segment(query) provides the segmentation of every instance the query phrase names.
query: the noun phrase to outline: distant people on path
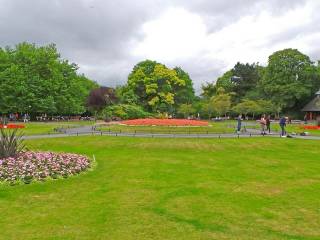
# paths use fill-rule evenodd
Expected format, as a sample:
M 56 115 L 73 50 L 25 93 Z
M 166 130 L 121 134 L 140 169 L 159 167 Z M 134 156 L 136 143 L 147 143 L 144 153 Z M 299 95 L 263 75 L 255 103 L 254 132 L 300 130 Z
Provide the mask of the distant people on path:
M 266 119 L 266 129 L 270 135 L 271 132 L 271 126 L 270 128 L 271 124 L 271 117 L 269 114 Z
M 240 133 L 242 124 L 242 115 L 239 115 L 237 119 L 237 133 Z
M 23 117 L 23 121 L 24 123 L 28 122 L 29 118 L 29 116 L 26 112 Z
M 280 119 L 279 124 L 281 128 L 281 135 L 283 138 L 286 134 L 285 128 L 286 126 L 286 121 L 287 121 L 286 117 L 282 116 Z
M 261 134 L 263 135 L 267 134 L 265 133 L 266 125 L 266 120 L 265 115 L 262 115 L 262 116 L 260 120 L 261 130 Z
M 306 113 L 304 116 L 304 124 L 308 124 L 308 117 Z

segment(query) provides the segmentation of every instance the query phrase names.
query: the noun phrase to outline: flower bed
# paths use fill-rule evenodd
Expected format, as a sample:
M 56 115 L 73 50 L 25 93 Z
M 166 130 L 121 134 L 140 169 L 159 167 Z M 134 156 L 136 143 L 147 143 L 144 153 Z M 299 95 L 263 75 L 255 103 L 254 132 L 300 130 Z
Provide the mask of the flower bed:
M 318 126 L 312 126 L 308 125 L 306 126 L 302 126 L 303 129 L 314 130 L 320 130 L 320 127 Z
M 4 125 L 0 124 L 0 128 L 16 129 L 19 128 L 25 128 L 25 126 L 24 125 L 16 124 L 10 124 Z
M 34 180 L 42 181 L 48 178 L 55 179 L 61 177 L 67 177 L 71 175 L 76 175 L 90 167 L 90 162 L 88 158 L 84 156 L 76 154 L 64 153 L 42 152 L 32 152 L 24 152 L 20 154 L 15 157 L 11 157 L 3 159 L 0 159 L 0 181 L 8 182 L 11 184 L 19 183 L 17 182 L 21 181 L 25 183 L 29 183 Z
M 208 126 L 208 122 L 195 120 L 177 119 L 136 119 L 132 120 L 121 121 L 120 124 L 131 125 L 152 126 Z

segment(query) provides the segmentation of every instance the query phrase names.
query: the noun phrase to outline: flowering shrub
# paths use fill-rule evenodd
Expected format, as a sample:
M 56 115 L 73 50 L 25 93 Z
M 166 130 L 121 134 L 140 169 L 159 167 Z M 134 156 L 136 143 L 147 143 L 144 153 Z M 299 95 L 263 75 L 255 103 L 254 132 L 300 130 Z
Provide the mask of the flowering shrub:
M 133 120 L 129 120 L 123 121 L 120 123 L 127 125 L 140 125 L 149 126 L 153 125 L 160 126 L 208 126 L 208 122 L 195 120 L 179 119 L 135 119 Z
M 0 128 L 15 129 L 21 128 L 25 128 L 25 126 L 20 124 L 8 124 L 6 125 L 0 124 Z
M 308 125 L 306 126 L 302 126 L 303 129 L 316 130 L 320 130 L 320 127 L 318 126 L 312 126 Z
M 42 152 L 24 152 L 19 154 L 14 157 L 10 157 L 2 159 L 0 159 L 0 181 L 10 182 L 8 183 L 13 184 L 22 181 L 25 183 L 29 183 L 34 180 L 42 181 L 49 177 L 53 179 L 60 177 L 67 177 L 71 175 L 76 175 L 90 167 L 90 162 L 88 158 L 84 156 L 76 154 L 64 153 Z

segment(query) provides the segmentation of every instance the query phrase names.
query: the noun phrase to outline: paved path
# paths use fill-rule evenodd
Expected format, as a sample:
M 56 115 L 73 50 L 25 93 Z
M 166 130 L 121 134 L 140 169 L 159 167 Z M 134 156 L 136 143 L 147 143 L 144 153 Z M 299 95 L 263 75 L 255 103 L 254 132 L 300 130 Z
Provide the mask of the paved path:
M 239 138 L 264 137 L 268 137 L 279 138 L 280 136 L 279 134 L 274 132 L 269 135 L 261 135 L 259 130 L 255 129 L 247 129 L 247 133 L 235 134 L 230 133 L 224 134 L 178 134 L 144 133 L 127 133 L 105 132 L 97 131 L 90 126 L 81 126 L 83 127 L 66 129 L 60 134 L 35 135 L 29 136 L 24 136 L 24 139 L 30 139 L 53 138 L 65 137 L 78 136 L 88 136 L 92 135 L 101 136 L 106 136 L 129 137 L 135 137 L 158 138 Z M 315 136 L 298 136 L 296 135 L 291 138 L 316 140 L 320 140 L 320 135 L 319 137 Z

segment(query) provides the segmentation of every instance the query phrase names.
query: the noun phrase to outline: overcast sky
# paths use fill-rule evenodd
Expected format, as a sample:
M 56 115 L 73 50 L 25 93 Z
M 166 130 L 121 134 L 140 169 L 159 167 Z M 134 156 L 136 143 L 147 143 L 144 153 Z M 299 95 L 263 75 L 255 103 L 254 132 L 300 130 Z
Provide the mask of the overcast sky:
M 314 61 L 320 59 L 320 0 L 160 0 L 10 0 L 0 0 L 0 46 L 14 45 L 20 42 L 26 41 L 38 44 L 55 43 L 63 58 L 67 59 L 78 64 L 81 72 L 102 85 L 113 86 L 125 83 L 128 75 L 135 64 L 143 59 L 151 59 L 165 64 L 170 67 L 179 66 L 189 73 L 198 92 L 202 83 L 215 81 L 217 77 L 227 70 L 233 67 L 236 62 L 259 62 L 266 65 L 268 56 L 277 50 L 285 48 L 296 48 L 311 57 Z

